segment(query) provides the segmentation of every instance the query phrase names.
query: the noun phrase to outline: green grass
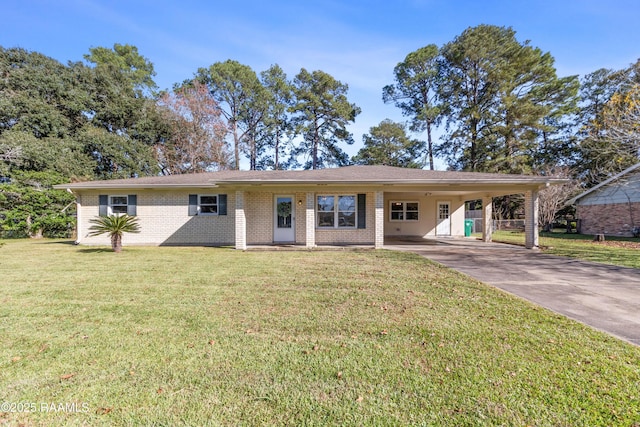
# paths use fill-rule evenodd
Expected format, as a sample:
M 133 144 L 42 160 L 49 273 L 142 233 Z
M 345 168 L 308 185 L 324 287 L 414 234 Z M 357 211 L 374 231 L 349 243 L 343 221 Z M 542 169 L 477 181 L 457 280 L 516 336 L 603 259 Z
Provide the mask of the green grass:
M 570 257 L 590 261 L 616 265 L 636 268 L 640 268 L 640 249 L 624 247 L 625 242 L 638 243 L 640 239 L 636 238 L 614 237 L 607 236 L 604 243 L 594 241 L 594 235 L 555 233 L 540 233 L 539 244 L 544 252 L 554 255 Z M 523 232 L 513 231 L 496 231 L 493 235 L 493 241 L 513 244 L 524 245 L 525 237 Z
M 7 241 L 0 249 L 0 402 L 37 404 L 36 412 L 0 412 L 0 425 L 324 425 L 551 426 L 640 425 L 640 349 L 482 284 L 412 254 L 387 251 L 301 251 L 247 252 L 210 248 L 127 247 L 120 255 L 103 248 L 76 247 L 62 241 Z M 77 403 L 78 413 L 41 411 L 41 404 Z

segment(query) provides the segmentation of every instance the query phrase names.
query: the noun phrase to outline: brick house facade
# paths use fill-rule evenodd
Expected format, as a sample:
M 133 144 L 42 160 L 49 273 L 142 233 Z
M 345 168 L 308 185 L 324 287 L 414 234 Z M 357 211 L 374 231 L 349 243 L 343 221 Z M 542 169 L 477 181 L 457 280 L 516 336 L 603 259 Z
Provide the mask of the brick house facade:
M 379 248 L 383 246 L 385 236 L 464 236 L 464 201 L 482 199 L 484 203 L 483 218 L 486 224 L 491 224 L 491 201 L 493 197 L 524 193 L 527 205 L 526 247 L 537 247 L 537 196 L 539 188 L 562 181 L 547 177 L 408 169 L 383 166 L 350 166 L 341 168 L 303 171 L 223 171 L 197 174 L 150 177 L 62 184 L 55 187 L 73 192 L 77 199 L 77 243 L 89 245 L 108 245 L 107 236 L 88 236 L 90 220 L 100 215 L 129 213 L 138 217 L 141 233 L 128 235 L 124 243 L 128 245 L 183 245 L 234 246 L 238 249 L 245 249 L 249 246 L 285 243 L 313 247 L 320 245 L 365 245 Z M 487 226 L 483 236 L 485 241 L 491 240 L 491 227 Z
M 616 175 L 572 199 L 569 203 L 575 204 L 580 233 L 587 234 L 601 234 L 615 236 L 633 236 L 640 225 L 640 163 Z

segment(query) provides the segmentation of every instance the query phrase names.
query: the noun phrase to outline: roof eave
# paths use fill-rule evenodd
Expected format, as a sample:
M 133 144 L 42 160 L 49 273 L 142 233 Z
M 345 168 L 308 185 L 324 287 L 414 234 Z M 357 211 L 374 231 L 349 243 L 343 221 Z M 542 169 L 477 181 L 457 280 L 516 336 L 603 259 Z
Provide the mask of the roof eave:
M 328 180 L 318 181 L 296 180 L 228 180 L 212 181 L 196 183 L 167 184 L 147 183 L 104 183 L 96 182 L 97 185 L 75 184 L 63 184 L 53 185 L 55 189 L 83 190 L 134 189 L 166 189 L 189 188 L 215 188 L 221 186 L 246 186 L 293 185 L 297 186 L 312 185 L 374 185 L 393 186 L 397 185 L 406 186 L 441 185 L 471 185 L 476 186 L 499 185 L 511 185 L 541 187 L 565 183 L 567 179 L 437 179 L 409 179 L 375 180 Z
M 104 190 L 113 189 L 157 189 L 188 188 L 214 188 L 218 187 L 218 183 L 201 183 L 179 184 L 152 184 L 149 183 L 145 184 L 109 184 L 89 186 L 84 185 L 64 184 L 53 185 L 53 189 L 72 190 L 97 190 L 106 189 Z

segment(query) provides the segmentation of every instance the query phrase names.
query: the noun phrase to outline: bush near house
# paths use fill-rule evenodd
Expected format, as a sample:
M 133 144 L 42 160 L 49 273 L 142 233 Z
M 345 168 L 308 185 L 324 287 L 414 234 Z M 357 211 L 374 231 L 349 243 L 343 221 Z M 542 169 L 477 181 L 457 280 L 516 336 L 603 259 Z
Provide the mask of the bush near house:
M 0 184 L 0 237 L 11 238 L 30 237 L 34 238 L 49 237 L 70 237 L 75 227 L 75 197 L 66 191 L 52 189 L 52 185 L 65 182 L 64 178 L 54 173 L 48 172 L 16 172 L 12 177 L 10 184 Z

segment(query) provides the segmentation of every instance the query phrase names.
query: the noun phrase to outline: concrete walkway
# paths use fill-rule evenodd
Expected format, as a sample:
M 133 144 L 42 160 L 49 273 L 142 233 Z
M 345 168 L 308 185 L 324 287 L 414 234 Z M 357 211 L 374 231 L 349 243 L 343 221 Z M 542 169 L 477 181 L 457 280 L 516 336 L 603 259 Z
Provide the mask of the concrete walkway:
M 488 244 L 468 238 L 434 240 L 385 241 L 385 249 L 411 251 L 513 294 L 634 344 L 640 345 L 640 270 L 588 262 L 568 258 L 553 256 L 511 245 L 492 243 Z

